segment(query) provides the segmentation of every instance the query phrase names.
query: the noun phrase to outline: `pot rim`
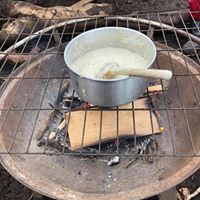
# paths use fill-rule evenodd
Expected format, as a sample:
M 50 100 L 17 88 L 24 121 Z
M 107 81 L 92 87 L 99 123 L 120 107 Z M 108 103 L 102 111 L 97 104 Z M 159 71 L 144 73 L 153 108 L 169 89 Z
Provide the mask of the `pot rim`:
M 111 26 L 107 27 L 103 27 L 92 29 L 80 34 L 71 40 L 66 46 L 64 50 L 64 60 L 67 66 L 71 71 L 77 75 L 82 78 L 99 82 L 112 82 L 124 80 L 131 78 L 129 77 L 125 77 L 109 79 L 103 79 L 93 78 L 85 76 L 82 76 L 75 71 L 73 69 L 68 62 L 67 56 L 67 52 L 73 43 L 78 39 L 83 36 L 88 34 L 89 33 L 93 32 L 97 32 L 104 29 L 105 30 L 109 29 L 118 30 L 123 30 L 131 32 L 139 35 L 147 39 L 152 45 L 153 57 L 152 55 L 151 62 L 147 65 L 146 69 L 150 68 L 153 64 L 156 58 L 157 54 L 156 48 L 154 43 L 149 37 L 142 33 L 133 29 L 122 27 L 118 27 Z

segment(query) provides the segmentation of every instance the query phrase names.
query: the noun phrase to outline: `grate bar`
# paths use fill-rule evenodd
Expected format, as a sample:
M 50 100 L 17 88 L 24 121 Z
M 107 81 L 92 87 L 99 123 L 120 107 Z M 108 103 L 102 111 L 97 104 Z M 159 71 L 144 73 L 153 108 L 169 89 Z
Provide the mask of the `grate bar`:
M 187 127 L 187 130 L 190 138 L 190 142 L 192 147 L 193 153 L 195 156 L 195 151 L 194 144 L 192 138 L 190 129 L 188 121 L 186 112 L 184 106 L 182 98 L 180 91 L 180 87 L 178 83 L 176 75 L 174 73 L 175 69 L 174 71 L 174 68 L 171 57 L 170 53 L 168 52 L 169 59 L 170 61 L 170 65 L 171 65 L 174 76 L 178 91 L 178 95 L 181 103 L 181 107 L 182 106 L 185 119 Z M 165 44 L 166 44 L 167 50 L 168 48 L 168 44 L 166 40 L 166 37 L 163 29 L 162 32 Z M 158 18 L 160 22 L 161 28 L 162 30 L 162 23 L 160 17 L 160 16 L 158 13 Z
M 28 93 L 28 97 L 26 101 L 25 102 L 24 109 L 23 107 L 22 113 L 18 122 L 17 128 L 15 133 L 14 136 L 14 137 L 9 149 L 9 153 L 11 151 L 16 137 L 19 130 L 20 124 L 23 118 L 25 112 L 24 111 L 26 110 L 24 110 L 27 106 L 29 100 L 31 96 L 34 86 L 36 82 L 36 79 L 34 78 L 33 81 L 33 82 L 30 89 Z M 51 39 L 53 35 L 52 35 L 49 40 L 45 50 L 42 58 L 42 62 L 40 64 L 34 77 L 35 77 L 36 77 L 37 77 L 40 69 L 42 65 L 44 58 L 46 54 L 46 52 L 49 46 Z M 53 64 L 52 66 L 50 72 L 53 68 Z M 27 68 L 28 68 L 27 66 L 26 70 L 27 72 Z M 36 120 L 37 122 L 37 117 Z M 30 139 L 29 141 L 31 141 Z M 18 92 L 18 89 L 17 90 Z M 45 93 L 44 94 L 45 96 Z M 29 148 L 29 145 L 28 146 Z
M 167 116 L 167 120 L 170 134 L 170 138 L 173 152 L 174 157 L 176 154 L 176 152 L 174 142 L 175 144 L 173 137 L 171 125 L 170 120 L 169 114 L 169 110 L 170 110 L 167 105 L 167 101 L 163 90 L 162 91 L 162 95 L 164 103 L 164 105 L 166 109 L 165 109 Z M 158 59 L 156 59 L 156 64 L 157 62 L 158 69 L 160 69 L 160 67 L 158 63 Z M 162 88 L 164 88 L 164 85 L 162 80 L 160 81 L 161 83 Z M 154 111 L 158 111 L 160 110 L 156 110 Z
M 10 107 L 7 111 L 3 120 L 2 124 L 0 128 L 0 132 L 1 131 L 3 127 L 5 122 L 10 110 L 11 110 L 11 107 L 13 104 L 15 96 L 16 96 L 19 89 L 24 76 L 26 72 L 27 68 L 26 69 L 23 74 L 19 81 L 17 88 L 14 95 L 13 96 L 11 102 Z M 17 132 L 19 128 L 19 126 L 23 116 L 23 114 L 25 110 L 24 110 L 26 106 L 25 106 L 22 111 L 22 113 L 18 123 L 16 132 L 15 132 L 13 140 L 9 149 L 9 153 L 13 145 L 14 141 L 16 137 Z M 28 41 L 27 39 L 26 45 L 24 47 L 22 51 L 23 52 L 28 42 Z M 2 85 L 4 86 L 4 89 L 7 85 L 9 81 L 8 80 L 7 84 Z M 16 43 L 13 45 L 13 49 L 14 47 Z M 24 103 L 27 104 L 27 103 L 28 102 Z M 47 25 L 47 22 L 46 23 Z

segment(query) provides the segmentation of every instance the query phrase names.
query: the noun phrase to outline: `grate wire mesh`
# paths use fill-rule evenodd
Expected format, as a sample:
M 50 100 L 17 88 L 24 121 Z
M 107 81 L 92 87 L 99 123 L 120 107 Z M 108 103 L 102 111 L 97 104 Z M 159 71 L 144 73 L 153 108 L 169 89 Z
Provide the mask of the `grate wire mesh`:
M 111 153 L 102 152 L 102 127 L 105 108 L 100 108 L 95 106 L 83 108 L 85 113 L 84 117 L 81 144 L 80 150 L 74 152 L 70 151 L 66 151 L 67 147 L 66 141 L 64 143 L 60 152 L 56 151 L 50 152 L 48 149 L 49 143 L 46 139 L 43 152 L 33 152 L 29 150 L 34 139 L 34 132 L 39 121 L 40 112 L 47 111 L 52 112 L 52 116 L 49 123 L 48 136 L 49 136 L 52 128 L 56 110 L 63 110 L 69 113 L 67 124 L 70 124 L 70 117 L 75 96 L 75 92 L 73 90 L 72 98 L 69 109 L 63 108 L 59 108 L 55 106 L 52 108 L 45 108 L 43 105 L 51 80 L 59 80 L 60 85 L 58 91 L 56 99 L 61 91 L 62 85 L 65 80 L 71 80 L 64 70 L 62 76 L 57 76 L 51 75 L 56 65 L 56 55 L 63 55 L 61 48 L 63 43 L 67 43 L 79 34 L 88 30 L 106 26 L 121 26 L 136 29 L 145 34 L 153 30 L 153 36 L 151 39 L 155 42 L 161 43 L 165 45 L 166 49 L 158 49 L 157 52 L 166 52 L 169 58 L 170 68 L 173 72 L 173 76 L 177 90 L 178 99 L 180 102 L 180 106 L 174 107 L 169 107 L 167 101 L 168 101 L 164 90 L 164 83 L 160 79 L 160 83 L 163 89 L 162 96 L 164 108 L 155 108 L 151 106 L 149 101 L 149 108 L 135 108 L 134 101 L 131 108 L 121 108 L 119 107 L 107 109 L 116 113 L 116 138 L 115 142 L 116 148 L 116 152 L 112 155 L 121 155 L 149 156 L 149 154 L 138 155 L 137 148 L 138 137 L 136 135 L 135 112 L 145 110 L 149 111 L 154 150 L 153 156 L 200 156 L 195 146 L 193 134 L 191 130 L 190 123 L 188 116 L 188 112 L 199 112 L 200 108 L 200 103 L 199 96 L 200 92 L 198 87 L 194 82 L 194 78 L 200 76 L 199 72 L 192 74 L 188 66 L 188 62 L 184 53 L 183 42 L 190 41 L 192 45 L 190 51 L 187 56 L 192 59 L 198 64 L 200 63 L 199 54 L 199 47 L 194 46 L 194 40 L 198 43 L 198 39 L 190 33 L 194 30 L 200 27 L 188 26 L 182 15 L 186 12 L 178 11 L 177 15 L 181 23 L 179 28 L 175 27 L 171 14 L 167 13 L 168 18 L 171 24 L 167 26 L 161 21 L 162 13 L 148 14 L 138 14 L 134 16 L 120 17 L 95 17 L 78 19 L 66 19 L 60 20 L 50 27 L 50 19 L 27 19 L 20 33 L 15 39 L 12 46 L 8 48 L 7 43 L 14 34 L 10 33 L 0 47 L 1 52 L 0 79 L 4 82 L 1 87 L 2 95 L 11 80 L 19 80 L 18 84 L 10 103 L 6 106 L 0 106 L 1 115 L 0 128 L 0 134 L 3 134 L 2 130 L 5 129 L 6 120 L 12 112 L 19 112 L 20 116 L 7 151 L 0 151 L 0 154 L 49 154 L 88 155 L 111 155 Z M 120 152 L 119 123 L 119 112 L 131 110 L 133 119 L 133 136 L 132 140 L 136 149 L 133 154 L 125 154 Z M 162 112 L 166 113 L 170 136 L 170 144 L 172 147 L 172 152 L 167 154 L 156 150 L 156 141 L 159 136 L 155 134 L 152 119 L 152 111 Z M 83 147 L 88 113 L 99 110 L 100 112 L 99 142 L 97 145 L 97 151 L 92 153 L 85 151 Z M 169 117 L 171 112 L 182 112 L 184 117 L 188 138 L 188 143 L 191 147 L 192 152 L 177 152 L 172 129 L 173 120 Z M 34 121 L 26 150 L 22 152 L 15 151 L 14 146 L 17 138 L 20 133 L 20 125 L 26 112 L 36 112 L 36 116 Z M 195 106 L 185 106 L 183 95 L 180 88 L 179 79 L 187 78 L 191 84 L 196 104 Z M 32 97 L 33 91 L 37 80 L 44 80 L 45 86 L 41 99 L 36 108 L 32 108 L 28 105 Z M 15 98 L 26 79 L 31 81 L 31 86 L 28 91 L 27 97 L 22 107 L 15 107 Z M 26 74 L 28 67 L 35 58 L 34 52 L 29 50 L 31 45 L 32 49 L 42 48 L 42 51 L 38 53 L 41 55 L 41 61 L 36 72 L 33 77 L 27 77 Z M 20 77 L 16 76 L 15 71 L 19 69 L 20 64 L 18 61 L 10 67 L 9 58 L 10 55 L 18 55 L 20 59 L 24 55 L 30 56 L 22 75 Z M 183 73 L 177 74 L 173 61 L 171 57 L 171 53 L 175 53 L 179 51 L 186 67 L 188 73 Z M 54 55 L 53 63 L 51 62 L 47 76 L 43 77 L 38 76 L 46 55 Z M 25 28 L 31 20 L 35 22 L 34 26 L 29 33 L 24 32 Z M 43 22 L 43 28 L 37 32 L 35 30 L 40 22 Z M 155 17 L 158 19 L 157 26 L 150 20 Z M 10 22 L 14 20 L 10 18 L 6 19 L 1 18 L 0 21 Z M 56 50 L 52 52 L 47 51 L 56 45 Z M 158 68 L 161 68 L 158 59 L 156 61 Z M 195 21 L 189 11 L 193 25 Z M 64 141 L 67 140 L 67 134 L 65 134 Z M 57 44 L 54 38 L 59 38 Z M 150 97 L 148 90 L 146 96 Z M 4 73 L 10 68 L 9 73 Z M 162 150 L 162 146 L 158 147 Z

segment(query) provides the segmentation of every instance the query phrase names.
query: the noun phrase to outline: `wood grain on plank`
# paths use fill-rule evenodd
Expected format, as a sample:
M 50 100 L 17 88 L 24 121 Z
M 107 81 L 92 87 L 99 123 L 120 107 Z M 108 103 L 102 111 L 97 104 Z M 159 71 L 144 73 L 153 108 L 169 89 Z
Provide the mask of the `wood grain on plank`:
M 130 137 L 134 137 L 134 133 L 136 136 L 146 136 L 152 134 L 152 129 L 150 111 L 152 116 L 153 132 L 156 133 L 160 133 L 160 127 L 158 123 L 157 119 L 155 115 L 152 111 L 146 110 L 137 110 L 133 112 L 132 110 L 119 110 L 118 113 L 114 110 L 106 110 L 102 111 L 92 110 L 84 111 L 86 110 L 77 111 L 71 112 L 70 121 L 68 127 L 68 132 L 71 146 L 72 150 L 80 149 L 82 145 L 85 147 L 93 145 L 98 143 L 101 137 L 101 141 L 106 141 L 117 138 L 117 134 L 119 137 L 126 136 Z M 134 102 L 134 108 L 138 108 L 143 109 L 148 108 L 147 99 L 139 99 Z M 132 103 L 125 105 L 118 107 L 120 108 L 132 108 Z M 65 117 L 68 118 L 68 112 Z M 135 134 L 134 132 L 134 125 L 135 126 Z M 116 122 L 118 118 L 118 123 Z

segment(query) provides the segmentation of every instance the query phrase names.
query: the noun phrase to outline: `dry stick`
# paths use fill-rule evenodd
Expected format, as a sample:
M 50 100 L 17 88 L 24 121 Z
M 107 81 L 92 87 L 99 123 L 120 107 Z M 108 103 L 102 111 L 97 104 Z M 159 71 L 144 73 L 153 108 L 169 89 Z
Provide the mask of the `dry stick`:
M 7 61 L 9 61 L 13 63 L 17 63 L 20 64 L 30 60 L 32 57 L 30 54 L 9 54 L 7 57 Z
M 189 200 L 196 196 L 200 193 L 200 186 L 194 193 L 190 194 L 187 198 L 187 200 Z
M 154 31 L 154 27 L 152 27 L 150 26 L 147 32 L 147 36 L 152 40 L 153 40 Z
M 66 120 L 65 119 L 59 124 L 58 129 L 61 130 L 66 126 Z
M 58 45 L 61 39 L 60 35 L 58 30 L 56 30 L 58 29 L 54 30 L 53 35 L 55 41 L 57 45 Z
M 27 199 L 30 200 L 33 198 L 33 194 L 31 194 L 31 196 Z
M 187 198 L 190 194 L 190 192 L 188 188 L 182 188 L 177 191 L 181 194 L 183 200 L 187 200 Z
M 152 176 L 153 178 L 160 170 L 160 168 L 156 170 Z
M 124 166 L 124 168 L 127 168 L 132 164 L 138 159 L 138 156 L 134 158 L 127 162 Z
M 177 200 L 183 200 L 183 198 L 179 191 L 177 190 L 176 194 L 177 196 Z
M 54 131 L 53 131 L 49 134 L 48 138 L 49 140 L 53 140 L 56 136 L 57 133 Z
M 10 62 L 19 64 L 23 63 L 27 61 L 29 61 L 33 58 L 31 57 L 38 55 L 39 51 L 39 49 L 35 48 L 34 47 L 31 51 L 31 54 L 16 53 L 14 52 L 10 54 L 6 57 L 7 61 L 11 61 Z

